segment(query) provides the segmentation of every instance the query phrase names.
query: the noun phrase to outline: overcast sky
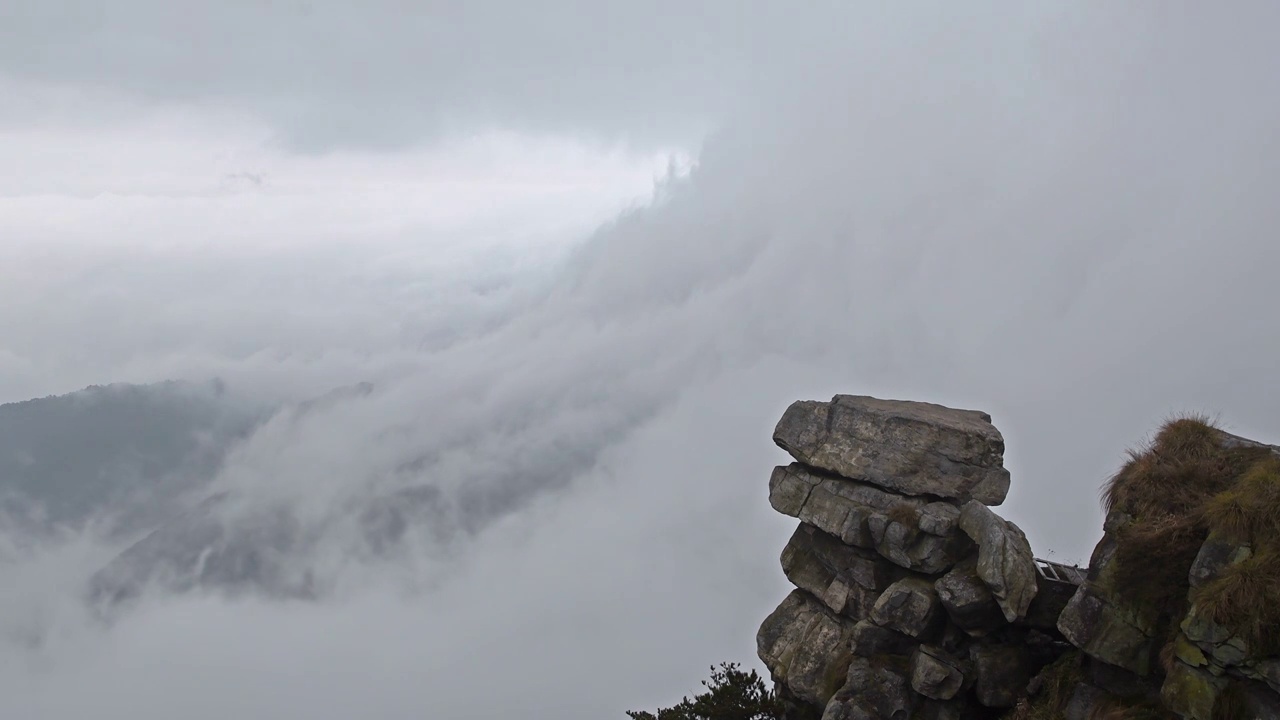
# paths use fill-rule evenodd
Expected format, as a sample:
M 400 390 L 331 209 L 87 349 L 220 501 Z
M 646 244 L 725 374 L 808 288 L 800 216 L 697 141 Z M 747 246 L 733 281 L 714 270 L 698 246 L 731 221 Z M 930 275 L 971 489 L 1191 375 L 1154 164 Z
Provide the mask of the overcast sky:
M 788 591 L 777 558 L 794 524 L 767 508 L 767 475 L 784 458 L 769 435 L 788 402 L 850 392 L 987 410 L 1006 437 L 1013 488 L 1000 512 L 1024 528 L 1040 556 L 1083 562 L 1100 534 L 1098 487 L 1131 447 L 1171 412 L 1205 411 L 1242 435 L 1280 442 L 1280 322 L 1273 310 L 1280 159 L 1274 2 L 991 3 L 703 2 L 84 2 L 0 1 L 0 402 L 69 391 L 91 383 L 223 377 L 235 393 L 294 400 L 367 379 L 376 387 L 291 426 L 269 425 L 238 449 L 217 483 L 237 493 L 228 524 L 282 507 L 326 538 L 292 561 L 333 581 L 334 596 L 310 605 L 158 594 L 109 630 L 90 626 L 75 609 L 73 589 L 107 552 L 88 537 L 5 555 L 0 642 L 36 625 L 43 645 L 0 645 L 0 715 L 27 718 L 490 718 L 520 713 L 594 720 L 677 700 L 722 659 L 753 664 L 756 627 Z M 353 498 L 424 480 L 446 491 L 460 535 L 445 544 L 425 532 L 417 551 L 391 562 L 367 563 L 339 511 Z

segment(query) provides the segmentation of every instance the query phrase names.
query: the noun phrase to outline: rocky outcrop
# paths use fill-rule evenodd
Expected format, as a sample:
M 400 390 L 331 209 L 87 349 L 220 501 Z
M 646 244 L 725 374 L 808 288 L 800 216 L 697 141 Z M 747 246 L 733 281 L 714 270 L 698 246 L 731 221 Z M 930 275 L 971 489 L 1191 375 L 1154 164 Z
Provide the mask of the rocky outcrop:
M 1037 670 L 1069 647 L 1056 633 L 1057 614 L 1072 594 L 1055 587 L 1038 606 L 1034 602 L 1043 584 L 1024 533 L 988 508 L 1005 500 L 1010 478 L 1003 466 L 1004 440 L 987 414 L 929 404 L 840 395 L 829 402 L 797 402 L 787 410 L 775 431 L 774 440 L 796 460 L 774 470 L 769 482 L 769 499 L 774 509 L 801 521 L 780 557 L 785 575 L 797 588 L 763 624 L 758 637 L 759 653 L 783 695 L 803 699 L 826 720 L 842 719 L 991 717 L 1014 705 Z M 1046 635 L 1027 622 L 1034 606 Z
M 1213 503 L 1229 508 L 1225 524 L 1240 532 L 1250 511 L 1272 516 L 1268 487 L 1280 489 L 1280 474 L 1262 478 L 1260 486 L 1232 498 L 1232 486 L 1241 483 L 1242 471 L 1277 454 L 1275 448 L 1217 431 L 1202 422 L 1185 420 L 1168 423 L 1146 454 L 1136 456 L 1113 482 L 1112 495 L 1124 497 L 1126 482 L 1160 488 L 1159 493 L 1177 496 L 1188 509 L 1162 508 L 1156 503 L 1118 500 L 1105 520 L 1104 535 L 1092 555 L 1088 577 L 1059 616 L 1059 631 L 1085 654 L 1085 676 L 1080 695 L 1094 698 L 1093 705 L 1118 697 L 1136 699 L 1185 720 L 1280 717 L 1280 683 L 1268 682 L 1268 668 L 1280 666 L 1280 658 L 1251 642 L 1249 629 L 1269 624 L 1265 618 L 1248 618 L 1242 627 L 1219 623 L 1202 603 L 1224 604 L 1221 594 L 1237 593 L 1227 604 L 1249 597 L 1260 613 L 1280 601 L 1280 596 L 1267 599 L 1270 570 L 1245 568 L 1260 544 L 1275 547 L 1280 539 L 1266 532 L 1234 537 L 1214 519 Z M 1176 482 L 1185 477 L 1202 486 L 1213 484 L 1220 497 L 1203 490 L 1201 505 L 1190 504 Z M 1164 566 L 1164 588 L 1153 588 L 1148 566 Z M 1213 582 L 1232 572 L 1237 584 L 1214 587 Z M 1142 543 L 1140 551 L 1131 550 L 1123 560 L 1124 543 Z M 1191 552 L 1165 549 L 1186 546 Z M 1214 475 L 1204 475 L 1204 467 L 1212 468 Z
M 1230 435 L 1195 419 L 1170 421 L 1145 453 L 1137 453 L 1107 487 L 1108 516 L 1087 570 L 1036 560 L 1024 532 L 990 508 L 1004 501 L 1011 480 L 1003 465 L 1004 440 L 986 413 L 841 394 L 828 402 L 796 402 L 785 412 L 773 437 L 796 461 L 775 469 L 768 484 L 772 507 L 801 521 L 781 557 L 784 574 L 797 588 L 762 625 L 757 643 L 782 697 L 797 698 L 825 720 L 1016 718 L 1176 717 L 1185 720 L 1280 718 L 1280 449 Z

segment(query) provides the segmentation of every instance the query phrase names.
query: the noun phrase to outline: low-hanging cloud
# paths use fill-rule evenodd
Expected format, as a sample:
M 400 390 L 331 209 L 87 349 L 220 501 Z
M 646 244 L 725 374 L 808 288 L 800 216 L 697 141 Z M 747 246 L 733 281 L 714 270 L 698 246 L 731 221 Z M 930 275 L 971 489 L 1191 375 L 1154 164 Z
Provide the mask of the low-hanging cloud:
M 323 372 L 304 391 L 368 381 L 372 388 L 271 420 L 229 455 L 211 491 L 227 493 L 212 517 L 233 537 L 287 524 L 292 533 L 260 558 L 264 568 L 323 587 L 319 602 L 151 589 L 107 631 L 71 612 L 41 614 L 37 649 L 4 652 L 3 696 L 21 717 L 130 716 L 490 717 L 522 711 L 588 719 L 677 698 L 712 661 L 750 658 L 756 624 L 785 591 L 775 558 L 788 530 L 763 501 L 768 469 L 783 458 L 769 443 L 769 429 L 789 401 L 852 391 L 988 410 L 1007 437 L 1014 486 L 1003 513 L 1023 526 L 1039 554 L 1083 561 L 1099 532 L 1096 488 L 1131 445 L 1168 412 L 1203 409 L 1260 440 L 1280 437 L 1275 417 L 1277 321 L 1268 308 L 1279 152 L 1268 140 L 1280 109 L 1265 90 L 1278 67 L 1265 30 L 1277 11 L 1263 4 L 1220 9 L 1136 4 L 1063 8 L 936 7 L 923 11 L 829 9 L 829 29 L 802 52 L 784 49 L 758 84 L 734 90 L 689 176 L 664 183 L 653 204 L 624 213 L 533 273 L 511 273 L 508 293 L 488 307 L 483 292 L 438 295 L 404 277 L 375 283 L 368 295 L 304 287 L 271 307 L 309 310 L 279 321 L 283 341 L 229 322 L 198 342 L 245 343 L 244 358 L 222 349 L 218 366 L 252 388 L 273 377 L 261 353 L 298 346 Z M 377 546 L 360 519 L 383 498 L 429 486 L 430 509 L 392 549 Z M 73 542 L 21 561 L 34 587 L 65 598 L 70 566 L 92 573 L 102 560 Z M 361 254 L 338 242 L 344 256 L 292 247 L 241 268 L 284 280 L 291 260 L 316 252 L 318 274 Z M 444 335 L 420 318 L 474 312 Z M 211 255 L 199 248 L 169 261 L 183 275 Z M 732 69 L 757 69 L 768 54 L 756 51 Z M 756 38 L 770 18 L 742 11 Z M 626 64 L 604 76 L 625 84 Z M 552 121 L 534 108 L 529 126 Z M 82 284 L 101 289 L 112 274 Z

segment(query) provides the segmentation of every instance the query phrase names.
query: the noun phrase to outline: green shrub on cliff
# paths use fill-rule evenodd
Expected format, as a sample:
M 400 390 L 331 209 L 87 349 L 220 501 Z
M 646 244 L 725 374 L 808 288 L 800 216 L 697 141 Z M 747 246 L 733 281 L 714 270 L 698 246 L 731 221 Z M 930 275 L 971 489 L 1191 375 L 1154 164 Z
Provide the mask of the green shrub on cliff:
M 678 704 L 669 708 L 659 709 L 656 714 L 644 711 L 626 711 L 631 720 L 781 720 L 784 716 L 784 703 L 767 688 L 764 682 L 754 670 L 747 672 L 742 671 L 736 663 L 722 663 L 719 669 L 712 667 L 711 679 L 701 683 L 708 690 L 691 699 L 686 697 Z

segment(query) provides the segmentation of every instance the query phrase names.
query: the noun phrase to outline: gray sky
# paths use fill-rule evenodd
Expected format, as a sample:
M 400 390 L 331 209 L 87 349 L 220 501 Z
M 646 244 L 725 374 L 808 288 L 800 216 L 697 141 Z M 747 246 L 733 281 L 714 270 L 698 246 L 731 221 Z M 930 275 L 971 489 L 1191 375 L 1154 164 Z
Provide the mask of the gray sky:
M 1171 411 L 1209 411 L 1237 432 L 1276 443 L 1280 322 L 1269 310 L 1275 263 L 1278 107 L 1272 91 L 1280 60 L 1270 41 L 1280 10 L 1273 3 L 899 4 L 594 3 L 203 3 L 179 14 L 171 3 L 6 3 L 0 11 L 0 83 L 13 101 L 0 107 L 0 197 L 0 398 L 11 400 L 115 380 L 223 377 L 240 392 L 295 398 L 365 379 L 379 388 L 293 424 L 270 424 L 237 451 L 218 482 L 241 498 L 224 520 L 232 526 L 282 506 L 325 539 L 289 561 L 333 580 L 336 596 L 311 606 L 158 595 L 109 631 L 84 624 L 69 593 L 106 552 L 89 537 L 9 555 L 1 630 L 40 626 L 45 646 L 0 649 L 0 708 L 19 718 L 259 717 L 488 718 L 523 711 L 586 720 L 676 701 L 722 659 L 754 662 L 754 630 L 787 590 L 776 559 L 793 525 L 766 507 L 767 473 L 785 459 L 768 438 L 786 403 L 847 391 L 988 410 L 1006 437 L 1014 488 L 1001 512 L 1025 529 L 1039 555 L 1083 561 L 1101 532 L 1096 490 L 1130 447 Z M 443 488 L 455 522 L 480 532 L 444 546 L 429 537 L 397 561 L 369 562 L 342 512 L 355 499 L 413 481 Z M 674 157 L 676 176 L 653 185 Z

